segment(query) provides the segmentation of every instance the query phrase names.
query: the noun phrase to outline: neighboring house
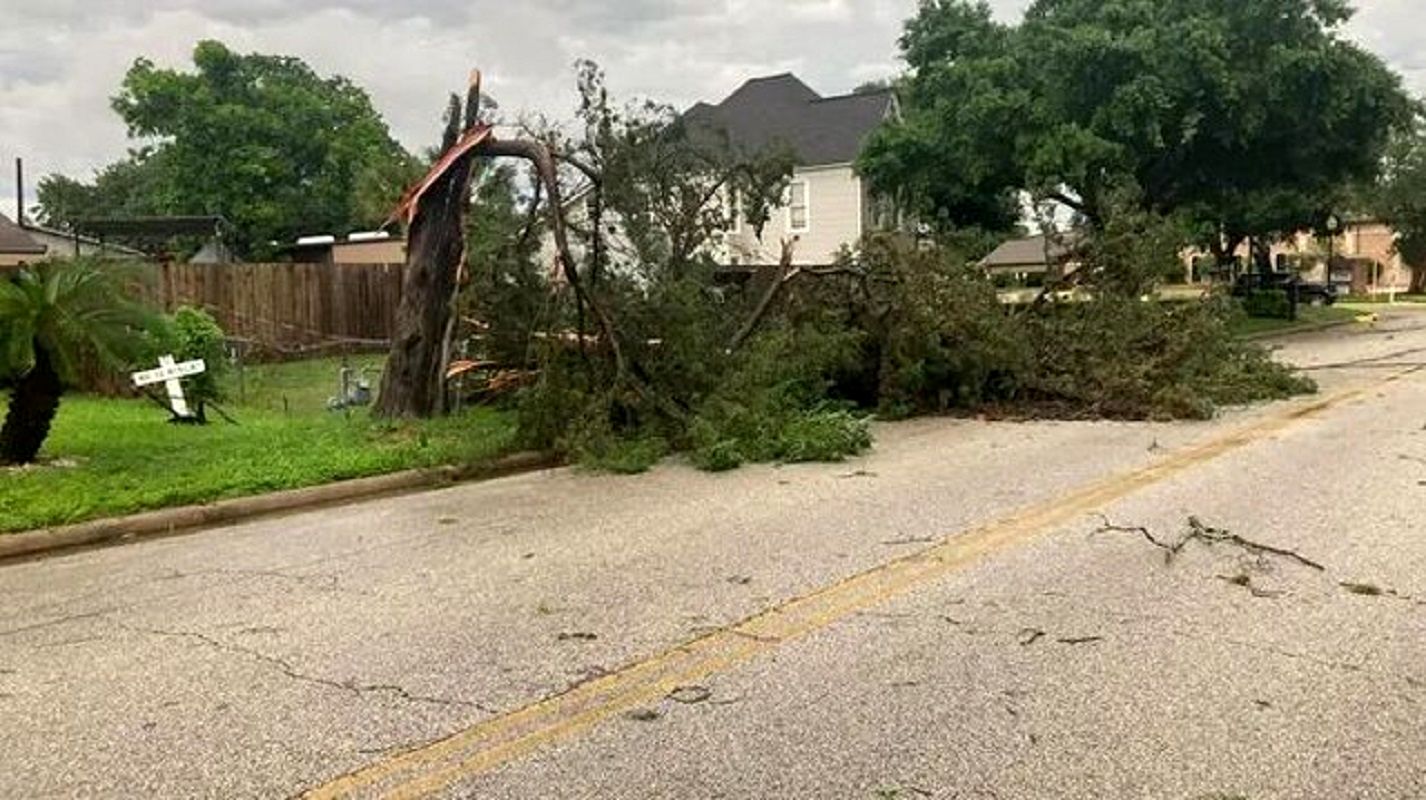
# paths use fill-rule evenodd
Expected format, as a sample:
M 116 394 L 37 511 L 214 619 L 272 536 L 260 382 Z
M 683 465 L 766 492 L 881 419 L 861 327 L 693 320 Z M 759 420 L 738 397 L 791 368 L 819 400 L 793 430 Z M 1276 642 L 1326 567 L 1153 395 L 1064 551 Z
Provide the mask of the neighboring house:
M 711 129 L 725 135 L 730 145 L 749 154 L 785 146 L 794 156 L 796 165 L 783 207 L 775 209 L 760 239 L 738 213 L 740 202 L 732 197 L 735 225 L 726 234 L 723 256 L 732 264 L 776 263 L 784 240 L 794 241 L 794 264 L 824 264 L 833 261 L 844 246 L 855 246 L 866 232 L 875 228 L 878 207 L 865 181 L 854 171 L 854 164 L 868 136 L 886 120 L 900 114 L 894 93 L 890 89 L 824 98 L 790 73 L 750 80 L 716 106 L 700 102 L 683 115 L 691 129 Z
M 1411 284 L 1412 271 L 1396 250 L 1396 233 L 1388 224 L 1369 219 L 1353 219 L 1344 223 L 1342 231 L 1330 242 L 1309 232 L 1302 232 L 1273 244 L 1269 253 L 1278 269 L 1299 269 L 1308 280 L 1324 281 L 1326 258 L 1329 252 L 1339 260 L 1332 281 L 1354 292 L 1405 291 Z M 992 277 L 1003 276 L 1013 282 L 1035 284 L 1048 272 L 1052 263 L 1069 270 L 1074 269 L 1077 234 L 1070 232 L 1056 237 L 1047 245 L 1043 235 L 1016 238 L 1003 243 L 979 263 Z M 1208 283 L 1214 276 L 1213 257 L 1196 250 L 1187 250 L 1182 255 L 1185 271 L 1182 279 L 1184 283 Z M 1236 254 L 1246 264 L 1249 253 L 1246 243 Z
M 0 267 L 12 267 L 44 259 L 48 248 L 37 240 L 27 231 L 0 213 Z
M 341 240 L 329 235 L 303 237 L 284 249 L 290 254 L 293 261 L 309 263 L 360 264 L 404 264 L 406 260 L 406 238 L 379 231 L 374 232 L 353 233 Z
M 140 251 L 120 245 L 104 242 L 94 237 L 72 233 L 33 224 L 28 222 L 22 227 L 34 240 L 47 247 L 47 255 L 59 258 L 101 256 L 115 258 L 140 258 L 145 255 Z
M 1077 266 L 1075 250 L 1080 237 L 1073 231 L 1049 237 L 1043 234 L 1007 240 L 978 263 L 993 278 L 1001 278 L 1008 282 L 1030 284 L 1040 282 L 1053 266 L 1067 272 L 1071 271 Z

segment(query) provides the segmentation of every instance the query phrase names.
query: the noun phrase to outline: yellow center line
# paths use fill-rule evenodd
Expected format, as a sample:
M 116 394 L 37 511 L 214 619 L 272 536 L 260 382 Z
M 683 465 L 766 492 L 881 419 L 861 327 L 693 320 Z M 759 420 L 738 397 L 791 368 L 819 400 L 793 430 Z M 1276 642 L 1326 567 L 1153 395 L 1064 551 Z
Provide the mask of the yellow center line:
M 677 688 L 729 670 L 796 639 L 825 628 L 853 614 L 928 584 L 990 553 L 1026 543 L 1116 501 L 1218 457 L 1275 435 L 1299 421 L 1352 401 L 1417 371 L 1409 368 L 1366 386 L 1297 404 L 1202 443 L 1177 450 L 1152 465 L 1096 481 L 1054 499 L 1027 507 L 1008 517 L 968 531 L 954 533 L 922 551 L 883 564 L 784 603 L 559 694 L 481 722 L 438 741 L 395 754 L 308 791 L 303 797 L 319 800 L 364 794 L 394 798 L 413 798 L 434 795 L 458 781 L 485 773 L 538 749 L 575 736 L 619 714 L 659 700 Z

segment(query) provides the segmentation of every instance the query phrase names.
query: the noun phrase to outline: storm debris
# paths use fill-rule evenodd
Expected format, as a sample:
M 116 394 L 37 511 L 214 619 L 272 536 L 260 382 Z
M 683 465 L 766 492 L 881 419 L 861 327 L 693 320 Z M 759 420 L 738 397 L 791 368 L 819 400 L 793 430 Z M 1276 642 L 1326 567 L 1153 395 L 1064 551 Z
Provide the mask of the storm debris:
M 899 546 L 921 544 L 931 544 L 938 540 L 931 537 L 910 537 L 906 538 L 882 541 L 882 546 Z
M 1170 542 L 1159 538 L 1149 528 L 1142 526 L 1123 526 L 1112 523 L 1107 517 L 1100 515 L 1103 524 L 1094 534 L 1115 532 L 1138 534 L 1154 546 L 1164 551 L 1166 564 L 1171 564 L 1190 542 L 1198 541 L 1210 546 L 1226 544 L 1238 547 L 1260 556 L 1271 555 L 1288 559 L 1313 570 L 1326 572 L 1325 566 L 1292 550 L 1250 540 L 1224 529 L 1207 526 L 1196 517 L 1188 517 L 1187 530 L 1178 540 Z
M 678 686 L 667 695 L 669 699 L 681 704 L 690 705 L 704 702 L 712 698 L 712 691 L 707 687 L 698 685 Z
M 1283 591 L 1263 589 L 1253 584 L 1251 577 L 1245 572 L 1230 576 L 1226 575 L 1217 575 L 1216 578 L 1229 584 L 1247 589 L 1253 597 L 1264 599 L 1272 599 L 1280 597 L 1287 593 Z
M 562 632 L 558 634 L 557 641 L 573 641 L 588 642 L 598 640 L 598 635 L 591 632 L 583 632 L 577 631 L 575 632 Z
M 1020 631 L 1018 638 L 1020 646 L 1029 646 L 1034 644 L 1046 635 L 1046 631 L 1032 628 L 1025 628 Z
M 1350 594 L 1367 597 L 1387 597 L 1395 599 L 1409 601 L 1415 599 L 1412 595 L 1405 595 L 1394 589 L 1383 587 L 1373 583 L 1345 581 L 1338 583 L 1340 587 Z

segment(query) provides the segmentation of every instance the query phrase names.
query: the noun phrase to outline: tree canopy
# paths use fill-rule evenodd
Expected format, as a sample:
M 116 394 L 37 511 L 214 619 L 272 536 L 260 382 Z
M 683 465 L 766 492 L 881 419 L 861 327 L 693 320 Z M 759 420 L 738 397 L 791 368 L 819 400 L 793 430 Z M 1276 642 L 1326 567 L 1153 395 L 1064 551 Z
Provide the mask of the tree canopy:
M 1426 120 L 1419 120 L 1412 128 L 1401 133 L 1389 147 L 1381 180 L 1366 190 L 1361 204 L 1364 210 L 1390 223 L 1398 234 L 1397 248 L 1404 261 L 1413 269 L 1412 291 L 1426 291 Z
M 193 72 L 165 69 L 142 57 L 133 62 L 112 105 L 141 145 L 128 158 L 103 170 L 92 185 L 57 176 L 46 177 L 39 188 L 43 219 L 52 224 L 68 224 L 81 217 L 150 214 L 214 214 L 224 216 L 237 229 L 237 249 L 249 256 L 266 254 L 272 242 L 282 242 L 304 233 L 341 233 L 380 222 L 415 169 L 414 160 L 393 138 L 365 91 L 343 77 L 323 77 L 298 58 L 236 53 L 217 41 L 203 41 L 195 47 Z
M 1375 56 L 1341 37 L 1340 29 L 1353 13 L 1346 0 L 1035 0 L 1018 26 L 998 23 L 984 0 L 924 0 L 900 41 L 910 70 L 903 80 L 904 119 L 879 131 L 862 156 L 860 167 L 878 186 L 898 194 L 921 215 L 949 227 L 1008 228 L 1018 216 L 1020 194 L 1061 202 L 1098 227 L 1115 197 L 1132 190 L 1145 210 L 1184 217 L 1201 243 L 1227 253 L 1246 237 L 1274 235 L 1316 226 L 1329 215 L 1351 183 L 1373 177 L 1392 133 L 1408 121 L 1413 107 L 1397 76 Z

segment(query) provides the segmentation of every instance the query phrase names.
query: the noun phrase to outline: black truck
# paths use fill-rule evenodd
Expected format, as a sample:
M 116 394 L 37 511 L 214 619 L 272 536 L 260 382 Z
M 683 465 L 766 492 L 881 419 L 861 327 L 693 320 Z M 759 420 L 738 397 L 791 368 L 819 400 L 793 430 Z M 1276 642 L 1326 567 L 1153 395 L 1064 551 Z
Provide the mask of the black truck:
M 1275 271 L 1266 273 L 1257 272 L 1240 275 L 1234 283 L 1232 290 L 1234 296 L 1245 297 L 1255 291 L 1280 290 L 1287 292 L 1291 297 L 1295 288 L 1297 303 L 1321 306 L 1329 306 L 1335 304 L 1338 298 L 1334 285 L 1304 280 L 1296 273 Z

